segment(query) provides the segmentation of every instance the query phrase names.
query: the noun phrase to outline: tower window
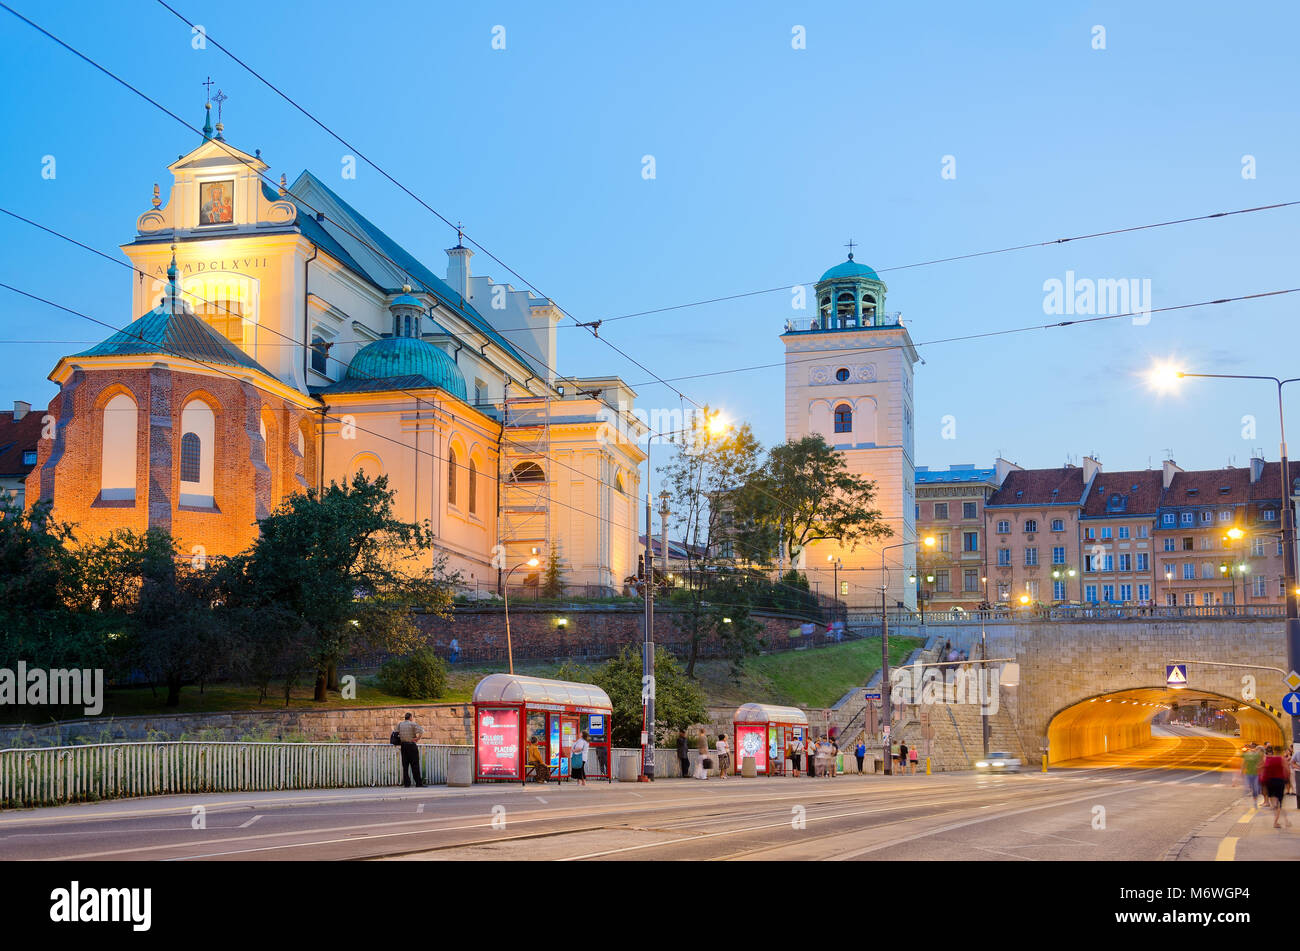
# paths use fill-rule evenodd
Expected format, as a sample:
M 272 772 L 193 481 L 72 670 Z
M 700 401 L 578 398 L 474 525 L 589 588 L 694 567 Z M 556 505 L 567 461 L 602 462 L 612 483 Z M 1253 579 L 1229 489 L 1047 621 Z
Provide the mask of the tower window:
M 852 433 L 852 409 L 846 404 L 841 404 L 834 410 L 834 431 L 837 433 Z
M 312 339 L 311 350 L 311 367 L 313 371 L 323 375 L 327 375 L 328 361 L 327 353 L 328 351 L 328 346 L 321 336 L 314 335 Z
M 532 462 L 523 462 L 516 466 L 512 473 L 511 481 L 516 482 L 541 482 L 545 480 L 544 473 L 540 466 Z
M 454 449 L 450 449 L 448 453 L 448 502 L 453 505 L 457 504 L 457 455 Z
M 835 374 L 835 379 L 840 382 L 844 382 L 848 381 L 850 374 L 849 370 L 845 368 L 839 368 Z

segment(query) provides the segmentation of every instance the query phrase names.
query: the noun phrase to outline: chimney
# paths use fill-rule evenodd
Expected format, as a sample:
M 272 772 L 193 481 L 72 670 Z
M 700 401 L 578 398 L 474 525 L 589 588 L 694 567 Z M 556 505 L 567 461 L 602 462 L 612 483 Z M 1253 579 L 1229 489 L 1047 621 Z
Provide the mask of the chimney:
M 1090 485 L 1094 477 L 1102 470 L 1102 466 L 1100 462 L 1091 456 L 1085 456 L 1083 459 L 1083 477 L 1085 486 Z
M 1250 480 L 1251 484 L 1257 483 L 1262 476 L 1265 460 L 1261 457 L 1252 457 L 1250 460 Z
M 1021 467 L 999 456 L 995 462 L 994 483 L 1000 487 L 1005 479 L 1008 473 L 1013 470 L 1023 470 Z
M 1175 474 L 1184 471 L 1171 459 L 1163 461 L 1162 465 L 1163 477 L 1163 489 L 1166 490 L 1170 487 Z
M 470 294 L 469 290 L 471 273 L 470 266 L 470 259 L 473 255 L 472 250 L 459 243 L 454 247 L 445 251 L 448 256 L 447 281 L 448 285 L 465 300 L 469 300 Z
M 15 422 L 24 418 L 31 410 L 31 403 L 24 401 L 14 400 L 13 418 Z

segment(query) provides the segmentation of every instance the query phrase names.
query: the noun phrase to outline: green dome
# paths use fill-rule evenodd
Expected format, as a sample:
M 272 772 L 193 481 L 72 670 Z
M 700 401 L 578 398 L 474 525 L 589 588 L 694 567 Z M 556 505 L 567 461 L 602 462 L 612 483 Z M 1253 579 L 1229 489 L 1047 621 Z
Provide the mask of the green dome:
M 826 271 L 822 276 L 819 282 L 841 279 L 866 279 L 879 282 L 879 276 L 871 267 L 855 262 L 851 253 L 848 260 Z
M 346 377 L 349 381 L 401 380 L 401 388 L 413 388 L 421 385 L 438 386 L 462 400 L 467 400 L 467 387 L 463 376 L 452 358 L 436 346 L 426 341 L 411 337 L 387 337 L 369 344 L 359 351 L 349 365 Z M 415 382 L 407 378 L 419 378 Z

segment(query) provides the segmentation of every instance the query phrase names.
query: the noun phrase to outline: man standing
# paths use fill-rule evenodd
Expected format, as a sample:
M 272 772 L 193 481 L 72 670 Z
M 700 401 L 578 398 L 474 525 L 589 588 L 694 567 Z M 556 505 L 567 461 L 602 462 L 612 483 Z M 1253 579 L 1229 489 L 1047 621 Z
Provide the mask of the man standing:
M 397 728 L 400 741 L 402 787 L 410 787 L 412 776 L 416 787 L 424 787 L 419 757 L 418 742 L 424 731 L 422 727 L 414 722 L 412 713 L 408 712 Z
M 680 765 L 682 778 L 690 778 L 690 772 L 688 738 L 684 727 L 679 729 L 678 736 L 676 742 L 676 750 Z
M 1247 795 L 1251 797 L 1253 806 L 1258 805 L 1258 800 L 1261 794 L 1261 784 L 1259 774 L 1259 770 L 1263 755 L 1262 751 L 1252 741 L 1241 755 L 1241 771 Z
M 449 645 L 450 663 L 454 664 L 458 662 L 459 659 L 460 649 L 459 643 L 457 638 L 453 637 Z

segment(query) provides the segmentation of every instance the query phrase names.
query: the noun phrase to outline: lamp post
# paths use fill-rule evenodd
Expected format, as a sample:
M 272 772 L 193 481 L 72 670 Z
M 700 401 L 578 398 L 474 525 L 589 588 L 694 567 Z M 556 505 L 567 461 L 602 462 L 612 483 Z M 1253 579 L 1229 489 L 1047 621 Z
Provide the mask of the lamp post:
M 646 441 L 646 501 L 645 506 L 646 528 L 644 559 L 645 585 L 645 608 L 642 693 L 643 697 L 643 723 L 641 753 L 642 769 L 639 781 L 653 781 L 655 749 L 654 741 L 656 685 L 655 681 L 653 628 L 654 622 L 654 559 L 651 544 L 653 531 L 650 486 L 651 469 L 650 450 L 653 439 L 695 431 L 692 426 L 648 435 Z M 716 411 L 705 423 L 706 436 L 723 432 L 728 428 Z M 667 509 L 667 498 L 665 493 L 661 496 L 663 507 Z M 663 554 L 667 566 L 667 550 Z
M 895 548 L 901 548 L 917 542 L 911 541 L 882 547 L 881 552 L 881 581 L 882 633 L 881 695 L 883 731 L 882 748 L 885 775 L 892 775 L 891 739 L 890 735 L 892 715 L 890 688 L 890 672 L 888 650 L 888 625 L 886 600 L 888 587 L 885 563 L 885 552 Z M 924 540 L 924 544 L 927 548 L 935 545 L 935 539 L 928 535 Z
M 827 561 L 832 563 L 834 589 L 833 600 L 838 602 L 841 595 L 840 586 L 838 579 L 838 570 L 843 567 L 842 560 L 832 555 L 827 555 Z M 832 605 L 832 612 L 838 621 L 838 610 L 836 605 Z
M 1283 520 L 1282 531 L 1284 554 L 1285 600 L 1285 622 L 1288 670 L 1295 670 L 1300 663 L 1300 614 L 1298 610 L 1294 510 L 1285 431 L 1283 388 L 1287 383 L 1300 382 L 1300 378 L 1281 379 L 1273 376 L 1253 375 L 1188 373 L 1165 366 L 1153 370 L 1153 382 L 1166 385 L 1172 380 L 1196 378 L 1268 381 L 1276 385 L 1279 416 L 1281 499 Z M 1291 720 L 1291 735 L 1293 743 L 1300 745 L 1300 717 L 1292 715 Z M 1292 779 L 1300 783 L 1300 771 Z
M 524 563 L 515 566 L 507 571 L 502 586 L 502 592 L 504 600 L 505 623 L 507 638 L 509 672 L 513 675 L 513 656 L 508 601 L 508 585 L 510 575 L 521 567 L 536 567 L 540 564 L 534 549 L 534 556 Z

